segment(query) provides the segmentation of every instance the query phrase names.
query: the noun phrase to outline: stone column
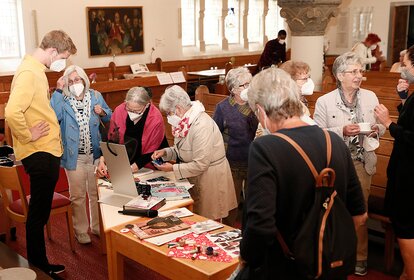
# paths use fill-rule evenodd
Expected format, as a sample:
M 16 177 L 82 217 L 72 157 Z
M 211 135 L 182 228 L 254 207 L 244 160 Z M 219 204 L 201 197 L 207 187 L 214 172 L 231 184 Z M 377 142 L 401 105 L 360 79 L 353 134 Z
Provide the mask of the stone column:
M 281 16 L 285 18 L 291 31 L 291 59 L 303 61 L 309 64 L 312 78 L 315 83 L 315 90 L 321 90 L 322 86 L 323 56 L 324 35 L 326 27 L 331 17 L 336 16 L 337 9 L 343 0 L 278 0 L 278 4 L 281 8 Z

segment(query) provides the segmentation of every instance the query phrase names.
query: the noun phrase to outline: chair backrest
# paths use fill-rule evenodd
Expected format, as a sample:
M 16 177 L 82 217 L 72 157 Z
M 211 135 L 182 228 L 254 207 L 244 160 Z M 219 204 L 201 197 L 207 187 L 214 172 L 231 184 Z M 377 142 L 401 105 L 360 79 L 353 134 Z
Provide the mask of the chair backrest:
M 28 209 L 28 205 L 25 193 L 21 183 L 18 171 L 16 166 L 8 167 L 4 166 L 0 166 L 0 189 L 4 207 L 5 207 L 7 214 L 10 215 L 18 216 L 22 219 L 26 220 Z M 20 198 L 22 202 L 22 207 L 24 216 L 18 214 L 11 210 L 10 207 L 12 200 L 11 192 L 18 192 Z

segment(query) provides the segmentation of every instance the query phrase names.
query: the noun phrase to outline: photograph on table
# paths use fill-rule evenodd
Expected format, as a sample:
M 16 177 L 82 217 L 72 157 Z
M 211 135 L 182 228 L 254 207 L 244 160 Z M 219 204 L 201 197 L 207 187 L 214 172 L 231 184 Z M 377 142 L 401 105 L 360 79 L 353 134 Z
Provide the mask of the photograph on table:
M 137 6 L 135 7 L 87 7 L 86 10 L 88 26 L 88 42 L 89 56 L 111 56 L 129 54 L 140 53 L 144 53 L 143 26 L 143 11 L 142 6 Z

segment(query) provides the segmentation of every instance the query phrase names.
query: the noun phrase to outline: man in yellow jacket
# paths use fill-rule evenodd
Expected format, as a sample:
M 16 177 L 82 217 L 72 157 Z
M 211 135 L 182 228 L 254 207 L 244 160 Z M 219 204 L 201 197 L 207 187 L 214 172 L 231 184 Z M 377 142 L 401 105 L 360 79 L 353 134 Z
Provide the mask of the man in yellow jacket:
M 17 160 L 21 160 L 26 171 L 30 177 L 30 184 L 31 196 L 26 224 L 27 257 L 29 262 L 43 270 L 54 278 L 59 277 L 55 274 L 65 270 L 64 265 L 53 265 L 49 263 L 47 258 L 44 237 L 44 227 L 49 218 L 55 186 L 59 176 L 60 160 L 62 153 L 62 146 L 59 125 L 54 111 L 50 105 L 49 85 L 45 72 L 47 68 L 53 71 L 61 72 L 66 66 L 66 60 L 71 54 L 75 54 L 77 50 L 70 37 L 64 31 L 54 30 L 45 35 L 39 47 L 30 55 L 25 56 L 15 74 L 12 82 L 9 100 L 5 110 L 6 120 L 12 132 L 15 156 Z

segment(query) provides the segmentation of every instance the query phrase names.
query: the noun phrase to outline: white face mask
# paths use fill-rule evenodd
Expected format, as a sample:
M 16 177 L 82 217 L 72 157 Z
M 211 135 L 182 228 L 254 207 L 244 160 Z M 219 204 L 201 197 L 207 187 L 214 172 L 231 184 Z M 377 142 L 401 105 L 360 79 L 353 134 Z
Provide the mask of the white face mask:
M 81 83 L 76 83 L 78 84 L 74 84 L 70 86 L 69 85 L 69 89 L 70 93 L 77 97 L 78 97 L 83 93 L 84 89 L 84 85 Z
M 130 112 L 129 111 L 127 112 L 129 117 L 132 120 L 130 121 L 135 121 L 141 118 L 143 114 L 144 113 L 139 113 L 141 114 Z
M 279 39 L 278 42 L 283 45 L 284 44 L 286 40 L 283 40 Z
M 264 112 L 262 129 L 263 133 L 262 134 L 263 136 L 268 135 L 272 134 L 271 133 L 269 129 L 267 127 L 266 122 L 267 116 L 265 112 Z M 260 112 L 262 110 L 258 109 L 256 109 Z
M 377 48 L 377 44 L 372 44 L 374 45 L 371 45 L 370 49 L 373 50 L 375 50 Z
M 167 120 L 170 125 L 174 127 L 177 127 L 179 124 L 181 120 L 181 118 L 174 114 L 175 115 L 170 116 L 170 115 L 167 116 Z
M 244 89 L 243 89 L 240 94 L 241 101 L 242 100 L 247 102 L 248 100 L 248 88 Z
M 51 63 L 49 69 L 56 72 L 61 72 L 64 68 L 65 70 L 66 64 L 66 59 L 59 59 L 52 62 Z M 52 58 L 51 59 L 52 61 Z
M 313 80 L 310 78 L 308 78 L 306 82 L 302 85 L 301 90 L 301 94 L 304 95 L 312 95 L 315 87 Z
M 370 152 L 375 151 L 379 146 L 378 134 L 377 137 L 364 137 L 363 142 L 363 147 L 365 151 Z
M 414 84 L 414 77 L 409 70 L 410 69 L 408 69 L 404 67 L 402 70 L 401 74 L 401 78 L 407 80 L 408 83 L 410 84 Z

